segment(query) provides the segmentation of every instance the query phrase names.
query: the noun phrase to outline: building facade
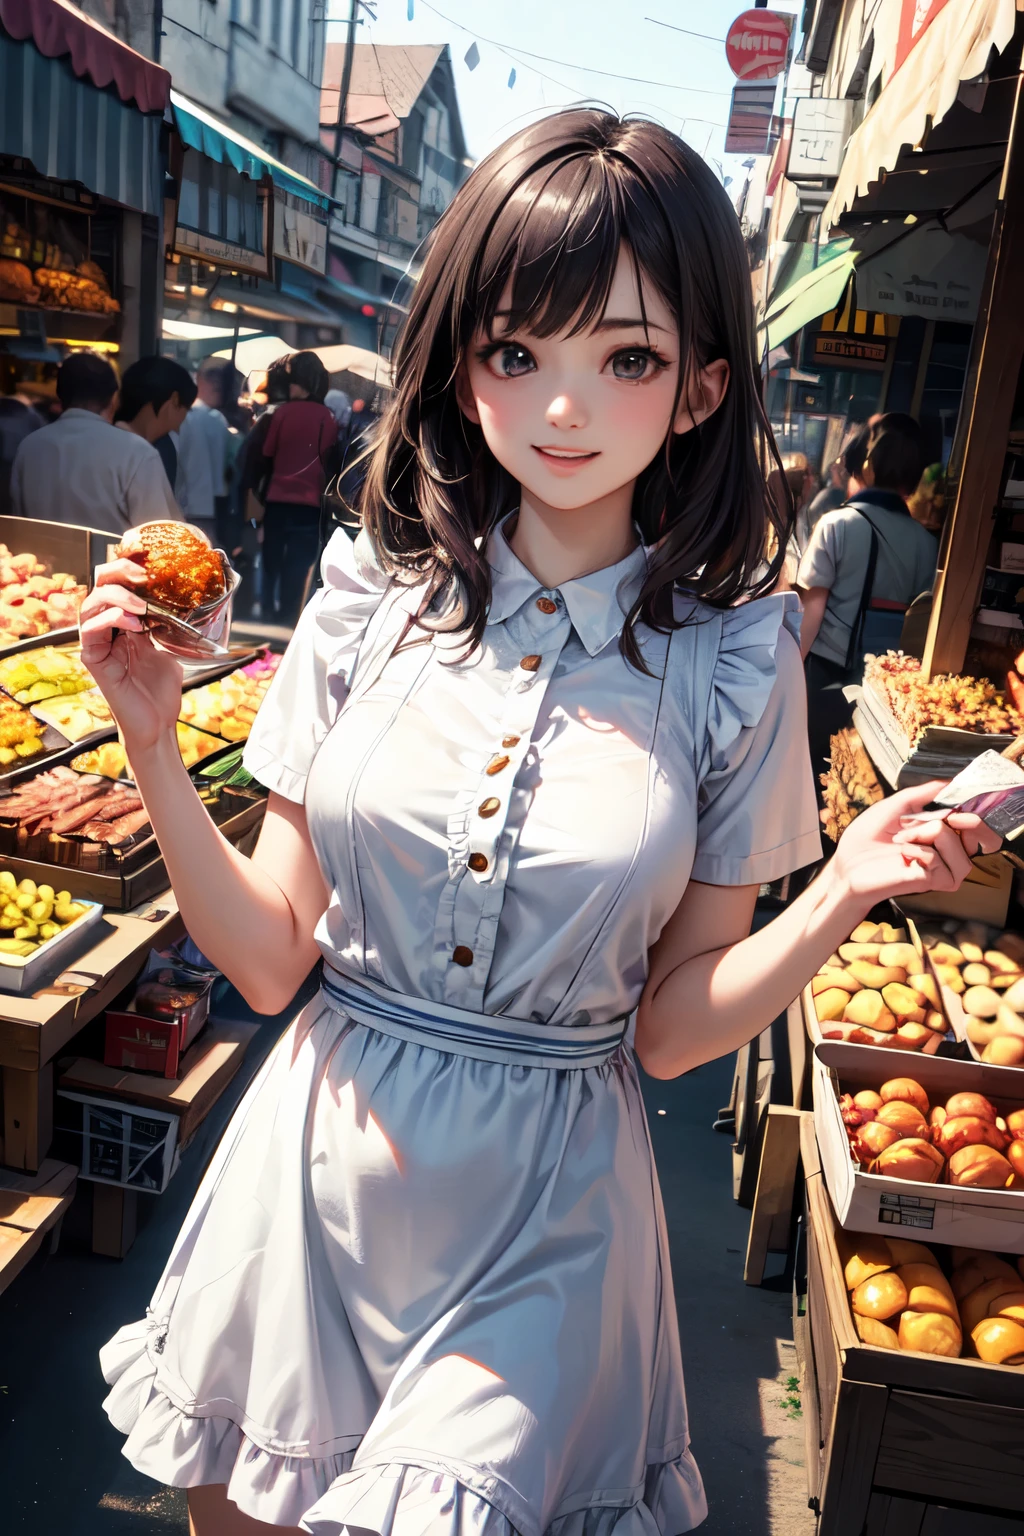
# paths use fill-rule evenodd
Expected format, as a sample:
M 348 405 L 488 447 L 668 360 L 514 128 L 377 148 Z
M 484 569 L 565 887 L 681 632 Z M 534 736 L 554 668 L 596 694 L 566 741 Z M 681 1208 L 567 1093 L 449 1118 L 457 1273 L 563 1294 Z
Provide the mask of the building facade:
M 376 350 L 379 345 L 388 351 L 410 283 L 418 276 L 420 246 L 470 170 L 448 46 L 355 45 L 347 98 L 340 103 L 346 48 L 334 44 L 327 46 L 321 99 L 321 143 L 328 154 L 339 148 L 329 240 L 329 274 L 346 303 L 346 339 Z M 344 118 L 339 144 L 339 114 Z

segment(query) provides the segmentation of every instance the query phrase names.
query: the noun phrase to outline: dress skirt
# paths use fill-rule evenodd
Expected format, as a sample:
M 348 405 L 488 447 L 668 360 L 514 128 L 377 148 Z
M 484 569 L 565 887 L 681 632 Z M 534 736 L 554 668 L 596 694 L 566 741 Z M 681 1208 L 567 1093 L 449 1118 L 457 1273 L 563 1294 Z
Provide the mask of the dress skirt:
M 304 1010 L 281 1040 L 238 1108 L 193 1203 L 145 1321 L 123 1328 L 101 1353 L 110 1419 L 127 1437 L 125 1454 L 137 1469 L 168 1486 L 227 1485 L 229 1497 L 247 1516 L 328 1536 L 350 1527 L 403 1536 L 676 1536 L 706 1518 L 701 1478 L 689 1451 L 680 1355 L 663 1215 L 633 1055 L 625 1044 L 599 1067 L 546 1069 L 477 1059 L 359 1024 L 321 996 Z

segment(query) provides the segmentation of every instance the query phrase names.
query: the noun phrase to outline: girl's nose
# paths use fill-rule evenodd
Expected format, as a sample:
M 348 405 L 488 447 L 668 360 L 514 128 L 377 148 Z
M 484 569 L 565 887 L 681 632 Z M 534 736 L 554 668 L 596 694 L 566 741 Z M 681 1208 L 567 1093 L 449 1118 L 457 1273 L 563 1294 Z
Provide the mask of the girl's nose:
M 562 392 L 552 399 L 547 409 L 546 416 L 550 424 L 564 430 L 583 427 L 587 424 L 588 415 L 582 400 L 566 392 Z

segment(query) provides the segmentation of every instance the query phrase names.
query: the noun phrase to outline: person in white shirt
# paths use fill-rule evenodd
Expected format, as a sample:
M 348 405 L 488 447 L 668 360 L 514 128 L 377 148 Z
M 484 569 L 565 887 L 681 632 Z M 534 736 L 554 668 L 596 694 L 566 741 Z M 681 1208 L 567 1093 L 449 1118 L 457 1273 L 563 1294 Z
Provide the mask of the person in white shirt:
M 196 381 L 198 396 L 184 420 L 178 437 L 178 467 L 175 488 L 178 500 L 186 519 L 206 533 L 214 547 L 219 545 L 217 514 L 226 507 L 230 436 L 227 422 L 221 410 L 225 365 L 220 362 L 209 361 L 200 367 Z
M 112 421 L 118 397 L 118 380 L 110 364 L 94 354 L 82 353 L 69 357 L 58 372 L 57 395 L 64 410 L 58 420 L 25 438 L 18 449 L 11 472 L 11 502 L 15 515 L 83 526 L 119 536 L 129 528 L 157 519 L 182 518 L 158 453 L 148 441 L 132 432 L 114 428 Z

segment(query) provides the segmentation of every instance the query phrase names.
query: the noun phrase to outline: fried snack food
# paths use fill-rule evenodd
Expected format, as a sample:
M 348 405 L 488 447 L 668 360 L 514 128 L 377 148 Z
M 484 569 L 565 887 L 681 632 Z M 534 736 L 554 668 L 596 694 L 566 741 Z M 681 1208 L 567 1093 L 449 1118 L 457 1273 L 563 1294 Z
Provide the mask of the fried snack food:
M 184 619 L 199 607 L 223 597 L 226 589 L 222 559 L 199 531 L 186 524 L 168 520 L 150 523 L 128 531 L 118 547 L 117 554 L 133 560 L 145 569 L 147 577 L 147 592 L 152 601 Z

